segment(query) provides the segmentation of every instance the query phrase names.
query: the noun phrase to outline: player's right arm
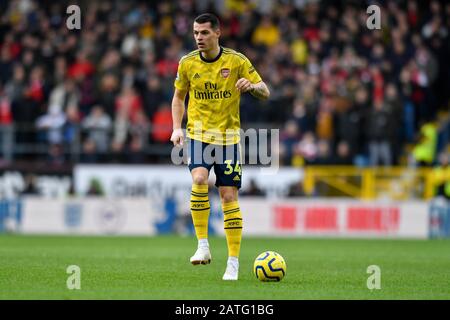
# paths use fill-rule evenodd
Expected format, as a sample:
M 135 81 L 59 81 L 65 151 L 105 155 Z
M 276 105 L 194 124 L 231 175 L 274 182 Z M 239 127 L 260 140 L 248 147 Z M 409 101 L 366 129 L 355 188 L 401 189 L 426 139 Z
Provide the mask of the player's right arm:
M 185 110 L 185 99 L 187 94 L 187 90 L 184 90 L 175 88 L 174 95 L 172 101 L 172 113 L 173 131 L 170 139 L 174 145 L 183 145 L 184 137 L 183 131 L 181 127 L 184 114 Z
M 183 131 L 181 127 L 184 114 L 185 110 L 185 100 L 189 87 L 189 82 L 186 69 L 187 67 L 185 62 L 184 57 L 180 61 L 178 67 L 176 78 L 174 82 L 174 87 L 175 89 L 172 101 L 172 113 L 173 131 L 170 139 L 175 146 L 180 145 L 182 146 L 184 141 L 184 136 Z

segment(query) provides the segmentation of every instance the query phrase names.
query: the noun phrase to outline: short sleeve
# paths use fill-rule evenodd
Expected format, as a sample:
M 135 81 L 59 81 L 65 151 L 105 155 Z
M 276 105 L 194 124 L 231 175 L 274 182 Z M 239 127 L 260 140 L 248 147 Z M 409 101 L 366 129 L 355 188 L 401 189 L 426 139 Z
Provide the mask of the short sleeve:
M 248 79 L 251 83 L 257 83 L 262 81 L 261 77 L 260 76 L 248 58 L 243 55 L 242 54 L 243 59 L 241 60 L 242 62 L 240 69 L 240 73 L 239 77 Z
M 181 59 L 178 65 L 178 67 L 176 77 L 174 83 L 175 88 L 179 89 L 180 90 L 188 90 L 189 86 L 188 78 L 186 72 L 186 63 L 183 63 L 183 59 Z

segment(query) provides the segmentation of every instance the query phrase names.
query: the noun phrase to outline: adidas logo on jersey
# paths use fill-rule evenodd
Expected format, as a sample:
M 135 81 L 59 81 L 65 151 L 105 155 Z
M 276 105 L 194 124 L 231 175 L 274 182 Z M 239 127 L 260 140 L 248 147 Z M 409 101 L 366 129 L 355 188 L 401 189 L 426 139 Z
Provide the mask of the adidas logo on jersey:
M 233 179 L 233 181 L 240 181 L 240 179 L 238 175 L 236 175 Z
M 197 73 L 196 72 L 193 78 L 195 79 L 199 79 L 200 77 L 201 76 Z

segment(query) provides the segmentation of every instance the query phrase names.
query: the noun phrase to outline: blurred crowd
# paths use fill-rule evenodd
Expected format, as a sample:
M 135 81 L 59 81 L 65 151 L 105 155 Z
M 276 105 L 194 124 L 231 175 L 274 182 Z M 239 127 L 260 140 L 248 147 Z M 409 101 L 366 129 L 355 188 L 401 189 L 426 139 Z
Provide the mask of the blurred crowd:
M 271 91 L 270 100 L 261 102 L 248 95 L 241 97 L 241 120 L 244 127 L 263 124 L 281 128 L 281 160 L 284 165 L 327 164 L 393 165 L 399 163 L 404 147 L 409 144 L 420 143 L 424 126 L 434 126 L 437 135 L 440 128 L 435 124 L 439 111 L 449 110 L 450 62 L 450 4 L 443 1 L 375 1 L 241 0 L 208 1 L 192 0 L 170 1 L 56 1 L 13 0 L 0 2 L 0 127 L 3 161 L 11 161 L 30 151 L 32 159 L 36 159 L 39 150 L 32 148 L 43 144 L 45 156 L 53 163 L 63 163 L 74 160 L 84 162 L 146 162 L 149 148 L 168 146 L 172 127 L 170 105 L 178 62 L 181 56 L 195 49 L 192 34 L 192 18 L 203 12 L 214 12 L 220 17 L 222 31 L 221 44 L 242 52 L 251 60 Z M 81 30 L 68 30 L 66 7 L 76 3 L 81 7 Z M 381 30 L 367 29 L 367 6 L 377 3 L 381 9 Z M 432 150 L 431 160 L 423 163 L 432 164 L 444 146 Z M 80 154 L 79 158 L 71 157 L 71 153 Z

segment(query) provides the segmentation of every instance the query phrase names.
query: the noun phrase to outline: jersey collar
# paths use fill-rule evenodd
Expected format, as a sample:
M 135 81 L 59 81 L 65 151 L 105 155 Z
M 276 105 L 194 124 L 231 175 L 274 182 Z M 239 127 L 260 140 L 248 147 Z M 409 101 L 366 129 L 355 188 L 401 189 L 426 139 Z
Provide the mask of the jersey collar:
M 221 57 L 223 50 L 223 49 L 220 45 L 220 50 L 218 55 L 214 58 L 210 60 L 209 60 L 205 58 L 201 55 L 201 52 L 199 52 L 199 57 L 200 55 L 201 60 L 207 63 L 211 63 L 216 61 Z

